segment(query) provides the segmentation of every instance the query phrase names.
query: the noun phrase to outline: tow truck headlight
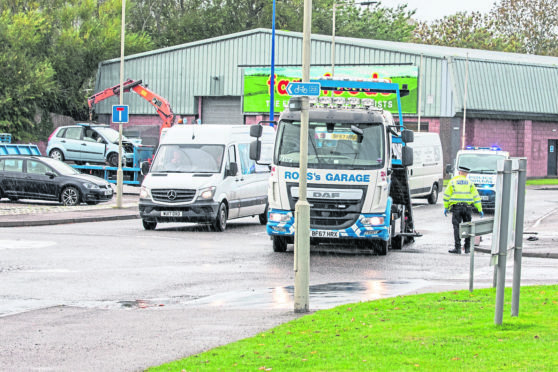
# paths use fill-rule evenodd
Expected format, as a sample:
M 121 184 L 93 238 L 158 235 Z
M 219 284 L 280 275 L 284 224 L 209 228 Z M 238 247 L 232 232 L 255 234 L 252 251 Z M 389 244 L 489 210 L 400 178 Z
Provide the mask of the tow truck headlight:
M 210 187 L 203 189 L 200 190 L 199 199 L 208 200 L 214 199 L 213 198 L 216 188 L 217 187 L 213 186 L 211 187 Z
M 368 217 L 362 217 L 361 219 L 361 223 L 364 225 L 376 226 L 380 225 L 384 225 L 384 217 L 378 216 L 372 216 Z
M 139 196 L 142 199 L 147 199 L 151 198 L 151 196 L 150 189 L 145 186 L 141 186 Z
M 291 212 L 285 213 L 279 213 L 271 212 L 269 215 L 269 221 L 276 222 L 287 222 L 291 220 L 292 218 L 292 214 Z

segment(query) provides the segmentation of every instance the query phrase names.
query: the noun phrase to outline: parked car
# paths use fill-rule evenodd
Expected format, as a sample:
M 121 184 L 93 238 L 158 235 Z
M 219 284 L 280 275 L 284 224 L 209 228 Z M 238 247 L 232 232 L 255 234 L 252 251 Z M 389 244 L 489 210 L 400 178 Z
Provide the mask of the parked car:
M 51 158 L 63 161 L 73 161 L 77 164 L 92 163 L 106 163 L 114 167 L 118 166 L 119 133 L 115 130 L 106 125 L 101 124 L 83 123 L 78 123 L 77 125 L 57 127 L 49 137 L 48 144 L 46 152 Z M 122 141 L 123 152 L 122 153 L 122 164 L 131 166 L 133 161 L 134 143 L 123 136 Z
M 0 157 L 0 198 L 9 198 L 12 202 L 21 199 L 34 199 L 58 201 L 67 206 L 73 206 L 82 203 L 93 205 L 110 200 L 113 196 L 113 190 L 109 183 L 101 178 L 81 173 L 64 162 L 47 157 L 39 156 L 8 155 Z

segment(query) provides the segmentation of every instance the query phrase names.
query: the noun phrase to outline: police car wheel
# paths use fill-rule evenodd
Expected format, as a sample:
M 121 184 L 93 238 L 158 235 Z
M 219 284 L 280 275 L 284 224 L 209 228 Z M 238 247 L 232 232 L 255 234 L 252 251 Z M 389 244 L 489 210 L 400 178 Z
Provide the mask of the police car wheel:
M 438 199 L 438 186 L 434 184 L 432 187 L 432 189 L 431 193 L 428 197 L 428 199 L 427 199 L 429 204 L 436 204 Z
M 273 244 L 273 248 L 274 252 L 286 252 L 287 248 L 287 242 L 285 238 L 283 237 L 277 236 L 273 236 L 272 238 Z

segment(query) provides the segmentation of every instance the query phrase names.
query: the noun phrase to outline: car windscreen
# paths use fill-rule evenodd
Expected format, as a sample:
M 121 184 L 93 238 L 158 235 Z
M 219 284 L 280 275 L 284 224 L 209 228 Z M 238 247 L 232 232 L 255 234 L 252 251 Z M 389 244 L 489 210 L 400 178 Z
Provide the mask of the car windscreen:
M 166 144 L 159 147 L 151 168 L 151 172 L 168 173 L 220 173 L 224 150 L 224 145 L 202 144 Z
M 506 156 L 495 154 L 476 154 L 470 153 L 472 154 L 461 154 L 458 159 L 457 167 L 463 166 L 469 168 L 471 172 L 496 173 L 497 169 L 497 164 L 498 160 L 504 160 Z
M 339 168 L 346 169 L 377 169 L 382 167 L 384 163 L 385 148 L 383 126 L 379 124 L 369 123 L 336 123 L 310 122 L 308 132 L 308 167 L 331 169 Z M 299 147 L 300 139 L 300 122 L 294 121 L 281 121 L 274 156 L 275 164 L 292 167 L 298 167 L 300 155 Z M 359 130 L 353 131 L 356 126 Z
M 43 162 L 52 168 L 60 174 L 63 175 L 73 175 L 80 174 L 80 172 L 74 168 L 67 164 L 55 159 L 47 158 L 46 157 L 41 159 Z
M 111 128 L 105 127 L 95 127 L 94 129 L 99 133 L 110 143 L 117 143 L 119 138 L 119 132 Z M 122 139 L 127 141 L 128 140 L 123 134 Z

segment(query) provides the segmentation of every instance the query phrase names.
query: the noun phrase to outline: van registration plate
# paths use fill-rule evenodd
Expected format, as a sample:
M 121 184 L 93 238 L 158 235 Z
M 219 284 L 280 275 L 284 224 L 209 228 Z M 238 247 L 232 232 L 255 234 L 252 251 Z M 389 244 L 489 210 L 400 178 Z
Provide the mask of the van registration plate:
M 338 231 L 320 230 L 311 230 L 311 232 L 310 236 L 316 238 L 339 238 L 339 233 Z
M 161 211 L 161 216 L 164 217 L 181 217 L 182 215 L 182 211 Z

